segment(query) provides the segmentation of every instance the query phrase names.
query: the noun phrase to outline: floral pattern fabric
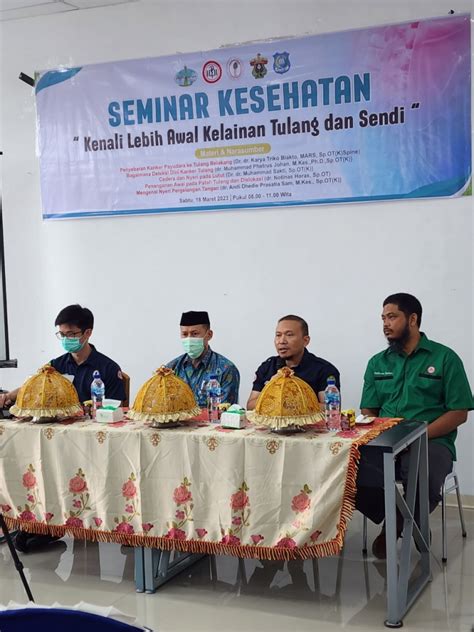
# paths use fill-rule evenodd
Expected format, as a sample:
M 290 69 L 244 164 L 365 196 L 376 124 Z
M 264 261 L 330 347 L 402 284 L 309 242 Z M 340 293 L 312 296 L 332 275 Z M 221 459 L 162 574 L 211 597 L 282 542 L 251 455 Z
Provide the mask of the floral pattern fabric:
M 45 425 L 7 421 L 0 423 L 0 509 L 11 526 L 35 532 L 59 535 L 68 532 L 82 538 L 196 552 L 221 553 L 270 559 L 287 559 L 317 557 L 337 553 L 343 545 L 344 533 L 354 505 L 358 447 L 394 424 L 396 420 L 377 420 L 371 425 L 346 433 L 325 432 L 320 424 L 309 427 L 304 433 L 287 436 L 275 435 L 269 429 L 247 425 L 245 429 L 222 432 L 214 425 L 195 420 L 176 428 L 157 431 L 143 422 L 133 421 L 98 427 L 93 421 L 80 421 L 73 424 L 54 424 L 54 433 L 44 433 Z

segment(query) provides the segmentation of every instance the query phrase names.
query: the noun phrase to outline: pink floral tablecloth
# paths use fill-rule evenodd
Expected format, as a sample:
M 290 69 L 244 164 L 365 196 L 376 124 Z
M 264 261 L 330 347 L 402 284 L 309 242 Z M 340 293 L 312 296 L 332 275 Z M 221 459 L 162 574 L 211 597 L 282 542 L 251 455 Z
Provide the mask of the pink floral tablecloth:
M 313 426 L 301 434 L 284 436 L 250 425 L 241 430 L 226 430 L 206 422 L 192 421 L 173 429 L 158 430 L 140 422 L 120 422 L 108 425 L 87 421 L 41 425 L 16 421 L 0 421 L 0 508 L 9 526 L 32 532 L 62 535 L 67 532 L 79 538 L 185 551 L 228 554 L 266 559 L 301 559 L 337 554 L 342 547 L 344 534 L 354 506 L 358 448 L 398 421 L 382 419 L 349 432 L 325 432 L 321 426 Z

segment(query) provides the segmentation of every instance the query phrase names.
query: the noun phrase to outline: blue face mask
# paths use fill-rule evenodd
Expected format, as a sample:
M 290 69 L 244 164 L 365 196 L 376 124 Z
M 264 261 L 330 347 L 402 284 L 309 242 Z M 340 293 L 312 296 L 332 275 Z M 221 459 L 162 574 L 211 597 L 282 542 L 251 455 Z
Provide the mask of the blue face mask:
M 84 346 L 84 342 L 81 342 L 80 338 L 69 338 L 65 337 L 61 339 L 61 343 L 63 348 L 66 352 L 75 353 L 79 352 Z

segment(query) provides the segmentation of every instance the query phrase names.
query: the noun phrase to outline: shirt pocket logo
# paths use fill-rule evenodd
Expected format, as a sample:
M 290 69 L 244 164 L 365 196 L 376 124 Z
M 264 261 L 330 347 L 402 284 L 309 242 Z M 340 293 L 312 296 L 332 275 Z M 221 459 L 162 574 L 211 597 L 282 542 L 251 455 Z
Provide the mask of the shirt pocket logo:
M 425 379 L 438 380 L 442 380 L 442 375 L 434 375 L 433 373 L 429 373 L 428 371 L 426 372 L 421 372 L 417 375 L 420 377 Z

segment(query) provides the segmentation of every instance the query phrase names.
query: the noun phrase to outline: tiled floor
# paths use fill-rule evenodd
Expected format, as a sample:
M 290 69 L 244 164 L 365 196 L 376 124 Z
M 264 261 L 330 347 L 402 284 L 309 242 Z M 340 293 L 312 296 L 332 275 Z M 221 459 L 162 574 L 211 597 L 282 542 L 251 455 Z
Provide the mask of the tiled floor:
M 273 563 L 263 566 L 255 560 L 245 560 L 244 573 L 236 558 L 216 557 L 214 566 L 208 556 L 161 588 L 155 595 L 135 594 L 133 579 L 133 551 L 111 544 L 95 544 L 65 540 L 44 551 L 21 556 L 36 603 L 48 604 L 58 601 L 65 605 L 85 601 L 101 605 L 113 605 L 158 632 L 228 632 L 256 631 L 322 632 L 345 628 L 356 631 L 382 630 L 385 617 L 385 564 L 369 557 L 364 561 L 361 552 L 361 517 L 357 512 L 350 525 L 343 556 L 316 561 L 294 562 L 279 569 Z M 474 623 L 474 511 L 466 511 L 468 537 L 462 540 L 456 509 L 448 509 L 448 565 L 441 565 L 441 526 L 439 509 L 433 516 L 433 580 L 404 619 L 404 631 L 471 631 Z M 25 603 L 26 597 L 6 545 L 0 545 L 0 604 L 11 600 Z M 376 527 L 368 525 L 371 539 L 376 533 Z M 212 565 L 218 572 L 213 578 Z

